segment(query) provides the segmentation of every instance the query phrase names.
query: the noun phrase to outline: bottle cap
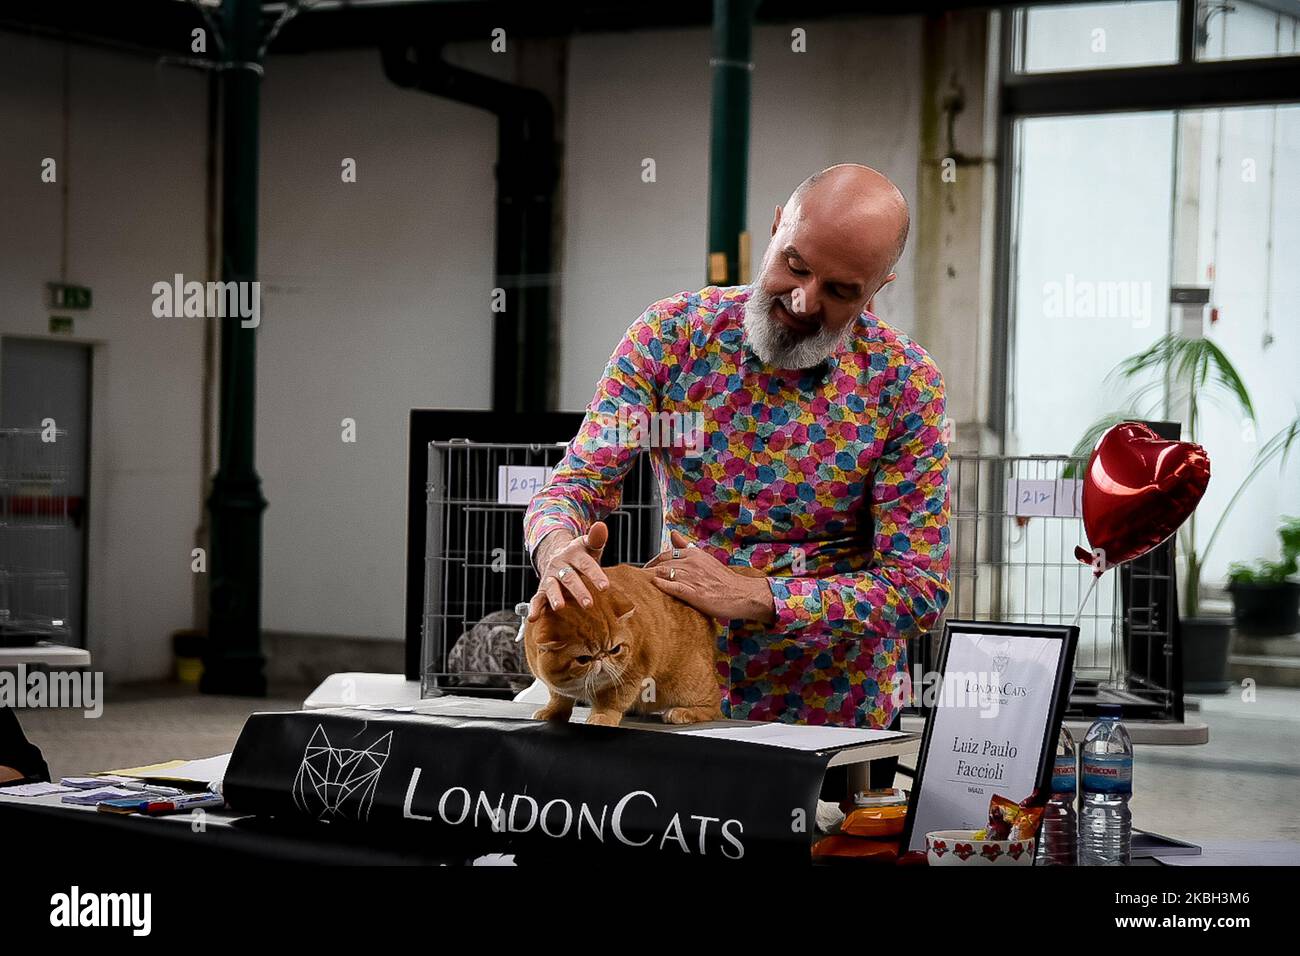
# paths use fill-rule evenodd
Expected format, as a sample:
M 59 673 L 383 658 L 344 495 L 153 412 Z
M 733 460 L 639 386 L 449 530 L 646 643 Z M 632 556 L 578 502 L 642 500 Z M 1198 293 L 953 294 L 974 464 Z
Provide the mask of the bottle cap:
M 1111 717 L 1118 718 L 1122 716 L 1123 710 L 1121 704 L 1102 704 L 1098 706 L 1098 716 L 1109 718 Z

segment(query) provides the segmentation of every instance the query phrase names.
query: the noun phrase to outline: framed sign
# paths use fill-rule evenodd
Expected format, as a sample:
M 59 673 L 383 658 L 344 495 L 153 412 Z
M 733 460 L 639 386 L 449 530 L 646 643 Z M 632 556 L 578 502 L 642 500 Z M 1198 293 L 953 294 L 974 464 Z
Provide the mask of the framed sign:
M 1073 626 L 947 621 L 939 657 L 937 682 L 922 689 L 927 696 L 933 694 L 917 764 L 902 844 L 907 850 L 925 850 L 925 833 L 942 829 L 979 829 L 987 824 L 990 797 L 998 793 L 1019 803 L 1037 789 L 1045 793 L 1050 782 L 1059 730 L 1067 705 L 1079 628 Z

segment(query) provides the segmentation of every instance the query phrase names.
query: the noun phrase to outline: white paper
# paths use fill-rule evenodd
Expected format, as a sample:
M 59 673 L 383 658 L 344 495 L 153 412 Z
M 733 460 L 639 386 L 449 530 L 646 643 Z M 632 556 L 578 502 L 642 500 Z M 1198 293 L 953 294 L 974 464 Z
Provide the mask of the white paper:
M 757 722 L 752 726 L 737 727 L 733 726 L 692 729 L 674 731 L 680 734 L 768 745 L 810 752 L 817 752 L 904 736 L 901 732 L 882 730 L 785 724 L 778 722 Z
M 540 491 L 549 479 L 553 469 L 541 466 L 511 466 L 503 465 L 498 467 L 498 503 L 527 505 L 535 494 Z
M 1082 499 L 1083 481 L 1079 479 L 1058 479 L 1055 484 L 1055 502 L 1054 515 L 1062 517 L 1082 517 Z
M 80 805 L 92 805 L 109 800 L 123 798 L 139 798 L 144 799 L 147 795 L 139 791 L 135 791 L 120 787 L 107 787 L 102 789 L 78 791 L 62 796 L 62 803 Z
M 153 780 L 166 780 L 195 782 L 207 784 L 220 783 L 223 779 L 232 754 L 223 754 L 212 757 L 189 761 L 179 766 L 154 774 L 147 775 L 144 779 Z
M 0 787 L 0 796 L 35 797 L 58 793 L 74 792 L 76 788 L 62 786 L 48 782 L 41 781 L 37 782 Z
M 69 789 L 89 790 L 117 784 L 124 782 L 129 778 L 111 775 L 101 776 L 70 776 L 61 778 L 60 785 Z
M 920 776 L 921 786 L 909 849 L 924 849 L 926 832 L 949 829 L 979 829 L 987 824 L 989 800 L 996 793 L 1019 803 L 1034 789 L 1063 641 L 1048 638 L 953 633 L 943 678 L 931 716 L 930 741 Z

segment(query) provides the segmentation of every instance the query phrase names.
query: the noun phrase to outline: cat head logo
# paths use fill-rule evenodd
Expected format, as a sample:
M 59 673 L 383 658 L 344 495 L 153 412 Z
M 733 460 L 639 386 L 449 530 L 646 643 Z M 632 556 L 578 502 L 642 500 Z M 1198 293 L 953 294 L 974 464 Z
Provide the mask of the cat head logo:
M 363 748 L 333 747 L 322 725 L 318 724 L 307 745 L 293 784 L 293 800 L 299 810 L 319 821 L 344 820 L 363 822 L 368 818 L 379 776 L 388 758 L 393 734 L 388 733 Z
M 1000 675 L 1005 673 L 1010 661 L 1011 651 L 1011 644 L 1007 642 L 994 649 L 992 659 L 992 664 L 994 672 Z

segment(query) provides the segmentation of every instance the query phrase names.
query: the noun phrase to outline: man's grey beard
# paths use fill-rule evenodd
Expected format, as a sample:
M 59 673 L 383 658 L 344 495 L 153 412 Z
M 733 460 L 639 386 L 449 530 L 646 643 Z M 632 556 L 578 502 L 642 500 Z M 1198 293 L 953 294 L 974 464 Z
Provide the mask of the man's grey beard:
M 767 293 L 756 282 L 744 306 L 743 329 L 753 350 L 764 363 L 779 369 L 798 370 L 812 368 L 834 354 L 852 331 L 853 322 L 838 334 L 827 327 L 809 336 L 800 337 L 793 333 L 771 314 L 772 305 L 778 298 Z M 780 296 L 780 301 L 791 314 L 797 315 L 789 296 Z

